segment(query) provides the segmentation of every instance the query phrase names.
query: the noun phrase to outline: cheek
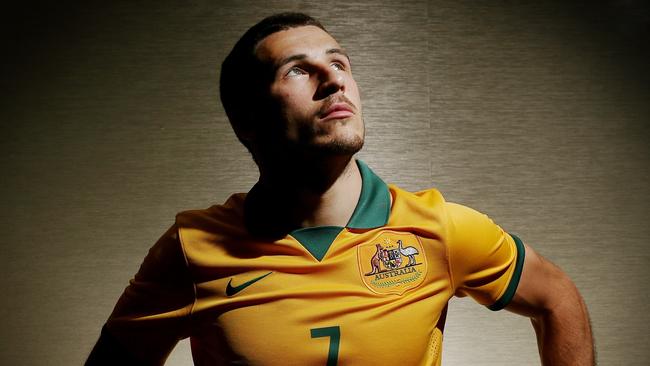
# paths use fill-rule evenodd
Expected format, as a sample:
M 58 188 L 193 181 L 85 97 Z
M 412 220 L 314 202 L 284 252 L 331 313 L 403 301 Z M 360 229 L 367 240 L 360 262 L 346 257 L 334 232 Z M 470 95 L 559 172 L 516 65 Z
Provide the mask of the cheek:
M 316 104 L 310 103 L 313 101 L 309 98 L 303 98 L 293 97 L 292 99 L 288 99 L 285 110 L 286 114 L 300 120 L 308 119 L 310 120 L 318 112 Z
M 356 107 L 360 110 L 361 108 L 360 92 L 358 86 L 354 80 L 355 79 L 351 79 L 351 80 L 348 84 L 348 92 L 346 93 L 350 99 L 354 102 Z
M 303 86 L 301 87 L 295 87 L 291 89 L 281 91 L 277 94 L 276 98 L 281 106 L 288 110 L 293 111 L 299 111 L 303 109 L 307 109 L 308 103 L 311 99 L 308 88 Z

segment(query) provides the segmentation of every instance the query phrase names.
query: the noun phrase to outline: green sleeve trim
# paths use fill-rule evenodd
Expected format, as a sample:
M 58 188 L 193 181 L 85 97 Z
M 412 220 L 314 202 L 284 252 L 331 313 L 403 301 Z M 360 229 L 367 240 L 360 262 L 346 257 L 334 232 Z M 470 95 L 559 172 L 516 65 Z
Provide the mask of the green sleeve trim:
M 504 294 L 493 304 L 487 307 L 493 311 L 497 311 L 502 309 L 508 305 L 514 296 L 516 292 L 523 268 L 524 261 L 525 257 L 525 248 L 523 242 L 517 236 L 513 234 L 509 234 L 513 239 L 516 245 L 517 249 L 517 257 L 514 272 L 506 290 Z

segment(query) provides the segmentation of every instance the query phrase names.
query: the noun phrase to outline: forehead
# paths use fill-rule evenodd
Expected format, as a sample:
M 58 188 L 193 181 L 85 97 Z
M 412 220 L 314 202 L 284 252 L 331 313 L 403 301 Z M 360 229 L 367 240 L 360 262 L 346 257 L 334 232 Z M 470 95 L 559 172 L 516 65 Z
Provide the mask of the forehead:
M 302 26 L 300 27 L 292 28 L 274 33 L 262 40 L 257 46 L 255 52 L 257 56 L 262 62 L 274 64 L 287 57 L 299 54 L 303 54 L 309 57 L 316 57 L 321 54 L 325 54 L 328 49 L 341 48 L 337 41 L 325 31 L 315 26 Z

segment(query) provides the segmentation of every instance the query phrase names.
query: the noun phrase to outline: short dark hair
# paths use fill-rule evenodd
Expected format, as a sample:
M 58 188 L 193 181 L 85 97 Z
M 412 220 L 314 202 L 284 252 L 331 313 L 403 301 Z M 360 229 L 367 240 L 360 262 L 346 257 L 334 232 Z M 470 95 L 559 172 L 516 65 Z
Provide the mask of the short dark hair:
M 254 121 L 250 121 L 250 114 L 248 110 L 256 108 L 250 106 L 251 96 L 253 100 L 260 98 L 261 86 L 265 79 L 261 62 L 255 57 L 255 48 L 263 39 L 272 34 L 280 31 L 303 26 L 316 26 L 327 32 L 323 25 L 317 20 L 306 14 L 293 12 L 284 12 L 266 17 L 246 31 L 233 48 L 221 65 L 220 84 L 220 98 L 231 125 L 241 143 L 251 152 L 251 148 L 242 137 L 241 130 L 253 128 Z

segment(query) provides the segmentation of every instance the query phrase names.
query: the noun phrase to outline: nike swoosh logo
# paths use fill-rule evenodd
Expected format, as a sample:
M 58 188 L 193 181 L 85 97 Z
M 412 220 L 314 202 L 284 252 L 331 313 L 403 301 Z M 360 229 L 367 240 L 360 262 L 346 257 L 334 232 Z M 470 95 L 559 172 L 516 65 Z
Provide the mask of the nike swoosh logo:
M 233 296 L 238 293 L 240 292 L 249 286 L 262 279 L 271 274 L 273 272 L 268 273 L 248 281 L 237 286 L 232 286 L 231 281 L 232 283 L 232 277 L 229 281 L 226 288 L 226 295 L 229 297 Z

